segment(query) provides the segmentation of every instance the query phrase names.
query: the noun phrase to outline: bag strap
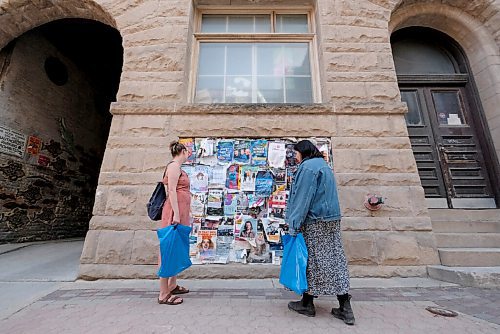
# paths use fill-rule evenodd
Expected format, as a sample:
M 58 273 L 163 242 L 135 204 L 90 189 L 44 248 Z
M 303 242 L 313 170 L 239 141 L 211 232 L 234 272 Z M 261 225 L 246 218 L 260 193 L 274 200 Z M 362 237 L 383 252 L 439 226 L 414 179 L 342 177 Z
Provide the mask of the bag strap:
M 173 160 L 171 161 L 166 165 L 163 175 L 162 180 L 164 179 L 169 165 L 174 162 Z M 181 167 L 179 167 L 181 171 L 182 171 Z
M 166 166 L 164 171 L 162 179 L 164 179 L 167 171 L 168 166 L 174 161 L 170 161 Z

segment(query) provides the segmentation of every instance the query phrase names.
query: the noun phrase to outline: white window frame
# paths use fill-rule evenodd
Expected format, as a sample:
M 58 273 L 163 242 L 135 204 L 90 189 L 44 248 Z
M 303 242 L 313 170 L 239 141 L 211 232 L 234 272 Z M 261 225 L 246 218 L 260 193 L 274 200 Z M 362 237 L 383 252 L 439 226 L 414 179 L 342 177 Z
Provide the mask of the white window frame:
M 232 9 L 209 7 L 208 8 L 198 7 L 195 14 L 194 21 L 194 37 L 193 42 L 191 64 L 191 74 L 189 80 L 190 84 L 188 88 L 188 98 L 190 103 L 194 103 L 198 76 L 198 69 L 200 50 L 200 43 L 205 42 L 232 43 L 288 43 L 299 42 L 308 43 L 309 47 L 309 54 L 312 95 L 312 103 L 321 103 L 321 94 L 319 78 L 319 66 L 317 48 L 317 41 L 313 8 L 309 7 L 301 7 L 281 9 L 279 8 L 261 8 L 257 9 L 245 7 Z M 259 15 L 266 14 L 271 16 L 271 33 L 201 33 L 202 16 L 205 14 L 220 15 Z M 276 16 L 283 14 L 300 14 L 307 15 L 309 33 L 275 33 Z

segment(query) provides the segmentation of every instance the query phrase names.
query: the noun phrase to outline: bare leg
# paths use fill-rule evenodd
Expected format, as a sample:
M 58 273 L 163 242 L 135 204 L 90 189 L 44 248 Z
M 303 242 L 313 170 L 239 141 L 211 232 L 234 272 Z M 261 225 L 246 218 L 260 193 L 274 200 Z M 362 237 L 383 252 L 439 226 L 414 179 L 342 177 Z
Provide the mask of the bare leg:
M 176 288 L 177 284 L 176 276 L 175 276 L 168 278 L 168 289 L 169 289 L 168 291 L 170 292 L 174 290 Z
M 168 294 L 169 294 L 171 290 L 169 290 L 169 278 L 161 278 L 159 279 L 160 283 L 160 290 L 159 299 L 161 300 L 165 299 Z

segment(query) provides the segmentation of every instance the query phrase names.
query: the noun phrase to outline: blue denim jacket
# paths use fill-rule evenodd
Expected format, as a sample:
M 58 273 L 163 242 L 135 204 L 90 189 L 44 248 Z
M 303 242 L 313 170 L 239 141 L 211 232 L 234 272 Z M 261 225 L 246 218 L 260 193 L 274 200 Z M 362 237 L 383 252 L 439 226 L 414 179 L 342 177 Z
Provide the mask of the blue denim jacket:
M 286 220 L 289 225 L 290 235 L 295 235 L 303 224 L 313 223 L 317 221 L 334 220 L 340 220 L 341 214 L 336 183 L 333 172 L 329 165 L 321 158 L 312 158 L 302 162 L 296 172 L 291 187 L 287 207 L 286 216 Z

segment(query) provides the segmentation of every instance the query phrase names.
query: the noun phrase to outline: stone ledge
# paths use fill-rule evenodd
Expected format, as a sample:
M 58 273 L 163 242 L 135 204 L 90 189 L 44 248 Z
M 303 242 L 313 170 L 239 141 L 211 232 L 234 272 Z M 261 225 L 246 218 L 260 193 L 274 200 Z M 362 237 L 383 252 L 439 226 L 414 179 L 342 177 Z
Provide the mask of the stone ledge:
M 226 265 L 195 265 L 179 275 L 178 277 L 182 279 L 252 279 L 279 278 L 280 266 L 273 265 L 251 264 L 228 264 Z M 81 264 L 78 278 L 85 280 L 110 279 L 153 279 L 157 278 L 156 272 L 158 267 L 155 265 L 122 265 L 100 264 Z M 349 267 L 351 277 L 378 277 L 382 278 L 397 277 L 427 277 L 427 270 L 426 266 L 358 266 L 354 265 Z
M 197 104 L 165 103 L 142 103 L 121 101 L 112 103 L 110 111 L 113 115 L 185 115 L 193 114 L 196 115 L 206 114 L 227 115 L 292 115 L 315 114 L 319 115 L 324 114 L 344 114 L 353 115 L 358 114 L 362 115 L 371 114 L 405 114 L 407 110 L 406 104 L 394 102 L 362 101 L 353 101 L 349 103 L 333 103 L 297 104 Z

